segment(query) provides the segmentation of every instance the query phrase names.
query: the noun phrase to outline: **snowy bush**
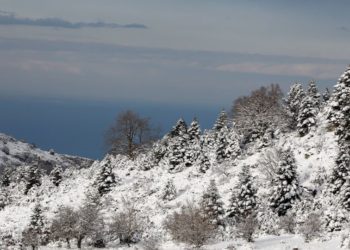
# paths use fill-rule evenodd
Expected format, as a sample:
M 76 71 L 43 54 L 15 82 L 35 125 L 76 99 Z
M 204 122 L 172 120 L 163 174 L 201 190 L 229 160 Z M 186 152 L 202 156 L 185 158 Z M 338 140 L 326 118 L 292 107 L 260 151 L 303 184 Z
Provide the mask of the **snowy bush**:
M 322 224 L 320 219 L 320 215 L 316 213 L 310 213 L 308 216 L 308 217 L 300 227 L 299 229 L 300 233 L 304 236 L 306 242 L 308 242 L 313 239 L 320 236 L 320 234 L 322 231 Z
M 244 239 L 248 242 L 253 242 L 253 236 L 256 231 L 258 228 L 258 221 L 255 214 L 250 214 L 250 215 L 237 224 L 236 229 L 237 227 L 237 234 L 238 236 L 243 238 Z
M 199 247 L 206 243 L 215 233 L 216 227 L 211 222 L 208 217 L 204 215 L 202 208 L 196 207 L 193 203 L 189 203 L 182 208 L 180 212 L 175 212 L 171 215 L 167 217 L 164 223 L 165 228 L 168 230 L 174 240 L 176 241 L 185 243 Z
M 127 200 L 123 200 L 123 210 L 114 216 L 113 221 L 109 226 L 110 230 L 110 233 L 114 234 L 119 240 L 121 244 L 126 244 L 130 245 L 130 244 L 139 242 L 141 240 L 143 232 L 143 222 L 137 211 L 131 202 Z
M 296 225 L 296 221 L 295 214 L 289 212 L 284 216 L 279 217 L 279 221 L 278 222 L 280 229 L 284 230 L 287 234 L 288 233 L 294 234 L 295 232 Z

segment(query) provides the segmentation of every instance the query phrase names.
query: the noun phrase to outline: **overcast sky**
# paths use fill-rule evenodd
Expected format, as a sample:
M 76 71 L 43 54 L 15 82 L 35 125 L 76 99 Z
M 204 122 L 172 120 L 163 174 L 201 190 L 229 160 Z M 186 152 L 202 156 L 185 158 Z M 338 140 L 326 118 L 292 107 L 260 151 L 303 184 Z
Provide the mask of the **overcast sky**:
M 0 84 L 3 95 L 23 95 L 94 99 L 121 99 L 163 102 L 227 103 L 237 96 L 231 92 L 240 94 L 248 92 L 252 87 L 275 82 L 285 85 L 292 81 L 314 79 L 319 80 L 321 85 L 332 85 L 347 65 L 350 54 L 349 42 L 350 36 L 350 16 L 347 12 L 350 7 L 350 1 L 288 1 L 176 0 L 169 1 L 165 0 L 59 0 L 1 0 L 0 25 L 0 73 L 3 77 Z
M 8 104 L 6 109 L 17 106 L 18 111 L 9 111 L 7 117 L 26 107 L 22 103 L 13 106 L 14 101 L 26 98 L 60 101 L 65 100 L 72 101 L 130 103 L 134 108 L 150 106 L 148 114 L 160 120 L 154 108 L 161 104 L 179 111 L 172 113 L 194 115 L 203 114 L 206 126 L 215 119 L 213 110 L 229 107 L 234 99 L 262 85 L 278 82 L 286 92 L 291 83 L 299 81 L 305 84 L 312 79 L 317 81 L 320 89 L 333 86 L 350 61 L 350 14 L 350 0 L 326 1 L 297 0 L 293 1 L 267 0 L 92 0 L 0 0 L 0 97 Z M 15 134 L 20 131 L 23 136 L 26 128 L 20 127 L 12 132 L 13 125 L 1 129 Z M 43 129 L 37 124 L 32 128 L 39 128 L 35 134 L 44 135 Z M 164 123 L 173 123 L 176 118 L 172 117 Z M 204 111 L 211 107 L 211 115 Z M 190 107 L 197 107 L 196 111 L 190 111 Z M 14 119 L 11 124 L 22 123 Z M 61 113 L 70 112 L 66 107 Z M 100 125 L 99 134 L 104 129 Z M 44 138 L 49 139 L 50 132 Z M 38 141 L 33 135 L 32 140 Z

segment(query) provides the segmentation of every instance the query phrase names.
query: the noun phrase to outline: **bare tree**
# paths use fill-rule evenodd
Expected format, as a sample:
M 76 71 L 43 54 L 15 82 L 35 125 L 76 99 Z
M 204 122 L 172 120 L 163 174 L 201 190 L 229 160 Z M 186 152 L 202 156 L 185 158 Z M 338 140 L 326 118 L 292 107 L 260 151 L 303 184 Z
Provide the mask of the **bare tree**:
M 58 213 L 54 219 L 51 225 L 52 238 L 55 240 L 60 240 L 62 239 L 66 241 L 68 249 L 69 247 L 70 249 L 70 241 L 74 236 L 76 228 L 77 221 L 78 219 L 78 215 L 76 211 L 69 207 L 61 207 Z
M 119 213 L 114 217 L 113 221 L 110 225 L 110 229 L 111 233 L 116 235 L 121 243 L 127 244 L 134 243 L 138 242 L 141 238 L 143 231 L 142 220 L 138 214 L 138 212 L 130 201 L 124 199 L 123 202 L 124 204 L 123 211 Z
M 192 203 L 188 203 L 185 207 L 182 208 L 180 212 L 176 212 L 169 216 L 167 218 L 164 223 L 165 227 L 171 234 L 174 240 L 185 243 L 193 245 L 199 247 L 206 243 L 210 238 L 214 234 L 217 227 L 210 222 L 209 218 L 205 214 L 203 208 L 197 207 Z
M 150 145 L 154 141 L 159 137 L 159 129 L 151 125 L 150 118 L 141 117 L 141 116 L 133 111 L 127 110 L 119 113 L 115 121 L 112 125 L 107 131 L 105 140 L 110 152 L 116 154 L 124 154 L 130 157 L 130 158 L 134 158 L 137 153 L 138 152 L 142 151 Z
M 283 94 L 278 84 L 272 84 L 268 87 L 262 87 L 259 89 L 252 92 L 250 96 L 246 96 L 240 97 L 234 101 L 231 111 L 237 128 L 245 137 L 247 141 L 252 141 L 256 138 L 261 138 L 264 134 L 270 130 L 274 130 L 284 124 L 286 117 L 282 103 L 282 98 Z
M 310 213 L 308 216 L 308 217 L 300 227 L 300 233 L 304 236 L 305 240 L 305 242 L 308 242 L 313 239 L 319 236 L 321 236 L 320 235 L 322 231 L 322 223 L 320 217 L 320 215 L 316 213 Z
M 82 246 L 82 241 L 87 237 L 91 238 L 96 241 L 98 235 L 102 232 L 103 225 L 103 221 L 99 214 L 99 208 L 90 197 L 85 200 L 83 205 L 76 211 L 71 208 L 67 207 L 62 207 L 54 219 L 51 228 L 52 236 L 54 240 L 58 240 L 62 239 L 66 241 L 68 246 L 70 246 L 70 240 L 74 237 L 77 241 L 77 247 L 80 249 Z
M 238 236 L 242 237 L 244 239 L 248 242 L 253 242 L 253 238 L 254 234 L 258 228 L 258 222 L 255 214 L 251 214 L 246 218 L 244 220 L 237 224 L 237 230 Z

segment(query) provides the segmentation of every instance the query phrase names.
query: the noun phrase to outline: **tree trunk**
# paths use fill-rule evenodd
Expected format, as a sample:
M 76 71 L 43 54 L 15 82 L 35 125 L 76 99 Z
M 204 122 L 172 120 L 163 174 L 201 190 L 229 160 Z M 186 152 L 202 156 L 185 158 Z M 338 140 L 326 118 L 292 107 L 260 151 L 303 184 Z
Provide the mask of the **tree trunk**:
M 79 236 L 77 240 L 77 246 L 80 250 L 81 249 L 82 239 L 83 241 L 83 236 Z
M 70 243 L 69 238 L 66 238 L 67 248 L 70 248 Z

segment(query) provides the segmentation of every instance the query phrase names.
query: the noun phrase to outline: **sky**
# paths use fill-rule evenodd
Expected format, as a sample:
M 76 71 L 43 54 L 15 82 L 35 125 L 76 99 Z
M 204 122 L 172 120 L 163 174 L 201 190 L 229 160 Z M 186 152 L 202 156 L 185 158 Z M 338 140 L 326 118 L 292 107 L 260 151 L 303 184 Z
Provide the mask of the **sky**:
M 345 0 L 329 1 L 298 0 L 294 1 L 220 0 L 62 0 L 0 0 L 0 131 L 35 143 L 44 149 L 53 148 L 59 152 L 97 158 L 103 157 L 103 134 L 118 112 L 131 108 L 143 115 L 148 116 L 161 125 L 165 133 L 182 115 L 189 122 L 196 115 L 204 128 L 210 128 L 221 108 L 229 110 L 233 100 L 239 96 L 248 94 L 255 88 L 277 82 L 285 92 L 293 82 L 299 81 L 304 84 L 315 79 L 320 89 L 331 88 L 349 63 L 350 17 L 348 13 L 350 2 Z

